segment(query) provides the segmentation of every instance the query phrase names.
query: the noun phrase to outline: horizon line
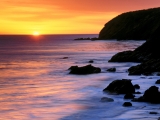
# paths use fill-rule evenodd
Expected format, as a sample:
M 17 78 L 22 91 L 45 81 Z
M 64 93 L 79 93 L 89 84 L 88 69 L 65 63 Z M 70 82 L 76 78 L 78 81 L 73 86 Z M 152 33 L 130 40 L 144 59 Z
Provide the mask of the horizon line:
M 77 34 L 79 33 L 72 33 L 74 34 L 70 33 L 66 34 L 67 33 L 63 34 L 40 34 L 40 36 L 47 35 L 90 35 L 88 34 L 93 35 L 98 35 L 100 33 L 83 33 L 85 34 L 81 33 Z M 11 35 L 31 35 L 32 36 L 34 34 L 0 34 L 0 36 Z

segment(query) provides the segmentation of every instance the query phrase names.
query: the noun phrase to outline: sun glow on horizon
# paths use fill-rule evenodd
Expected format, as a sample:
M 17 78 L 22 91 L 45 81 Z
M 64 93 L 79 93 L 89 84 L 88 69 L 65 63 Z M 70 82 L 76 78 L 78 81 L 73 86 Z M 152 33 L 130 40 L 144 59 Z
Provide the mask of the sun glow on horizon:
M 7 34 L 14 34 L 31 35 L 37 38 L 39 36 L 46 34 L 99 34 L 100 30 L 103 28 L 105 23 L 106 23 L 118 15 L 125 12 L 138 10 L 150 8 L 159 7 L 160 5 L 160 0 L 130 0 L 132 1 L 125 0 L 121 1 L 111 0 L 104 0 L 103 2 L 99 2 L 99 0 L 82 0 L 78 1 L 74 0 L 37 0 L 39 1 L 33 0 L 1 0 L 0 3 L 1 12 L 0 13 L 0 35 Z
M 34 36 L 39 36 L 41 34 L 37 31 L 36 31 L 34 32 L 33 33 Z

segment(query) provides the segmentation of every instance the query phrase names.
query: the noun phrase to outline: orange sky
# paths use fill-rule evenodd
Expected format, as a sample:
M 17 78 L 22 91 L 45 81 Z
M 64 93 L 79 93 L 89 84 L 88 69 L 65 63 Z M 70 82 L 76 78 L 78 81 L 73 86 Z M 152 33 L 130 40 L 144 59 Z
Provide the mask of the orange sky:
M 37 31 L 41 34 L 70 34 L 74 33 L 75 34 L 79 33 L 84 34 L 93 33 L 98 34 L 106 22 L 119 14 L 123 12 L 131 11 L 140 9 L 144 9 L 156 7 L 160 7 L 160 0 L 0 0 L 0 34 L 31 34 L 35 31 Z

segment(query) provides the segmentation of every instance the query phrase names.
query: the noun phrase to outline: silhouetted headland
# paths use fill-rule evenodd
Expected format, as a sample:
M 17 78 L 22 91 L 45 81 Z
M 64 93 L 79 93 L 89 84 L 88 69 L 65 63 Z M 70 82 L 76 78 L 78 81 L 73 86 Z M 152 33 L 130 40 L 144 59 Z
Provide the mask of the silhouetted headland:
M 133 12 L 124 13 L 118 16 L 106 24 L 104 28 L 102 30 L 99 35 L 99 38 L 104 39 L 126 39 L 141 40 L 143 39 L 148 40 L 143 44 L 137 48 L 133 51 L 128 51 L 120 52 L 113 56 L 109 61 L 110 62 L 139 62 L 140 64 L 133 66 L 128 69 L 129 75 L 147 75 L 145 76 L 156 74 L 156 75 L 160 75 L 160 53 L 159 55 L 160 47 L 160 8 L 153 8 L 155 9 L 141 10 Z M 131 101 L 137 102 L 141 102 L 160 103 L 160 93 L 158 90 L 159 88 L 155 86 L 152 86 L 146 90 L 142 96 L 138 98 L 135 98 Z M 112 81 L 114 82 L 109 85 L 112 85 L 116 81 Z M 117 88 L 117 84 L 115 87 Z
M 133 51 L 126 51 L 118 53 L 112 57 L 109 61 L 110 62 L 141 62 L 141 64 L 132 67 L 128 70 L 130 75 L 142 75 L 140 74 L 148 75 L 153 74 L 151 73 L 156 72 L 160 73 L 160 54 L 157 52 L 160 51 L 160 21 L 160 8 L 155 8 L 153 9 L 144 10 L 140 10 L 138 11 L 125 13 L 115 18 L 108 23 L 107 23 L 105 28 L 100 32 L 100 38 L 104 37 L 105 38 L 127 39 L 145 39 L 147 40 L 144 44 L 137 48 Z M 116 33 L 113 38 L 113 33 L 112 35 L 108 33 L 104 34 L 109 29 L 108 24 L 109 26 L 114 23 L 120 27 L 110 29 Z M 132 22 L 133 21 L 133 25 L 130 25 Z M 120 24 L 124 23 L 123 24 L 123 25 Z M 126 35 L 126 37 L 123 36 Z
M 159 34 L 155 34 L 155 33 L 160 25 L 160 8 L 153 8 L 151 9 L 134 11 L 121 14 L 111 20 L 105 24 L 104 28 L 100 31 L 99 35 L 99 39 L 109 39 L 126 40 L 147 40 L 153 38 L 153 35 L 155 38 L 159 36 Z

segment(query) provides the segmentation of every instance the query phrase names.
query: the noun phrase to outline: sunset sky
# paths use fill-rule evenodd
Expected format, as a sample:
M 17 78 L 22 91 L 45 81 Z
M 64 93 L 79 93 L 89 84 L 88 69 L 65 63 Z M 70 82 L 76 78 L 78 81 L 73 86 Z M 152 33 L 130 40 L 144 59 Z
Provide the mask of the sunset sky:
M 0 0 L 0 34 L 32 34 L 36 31 L 42 34 L 70 34 L 74 33 L 75 34 L 80 33 L 82 34 L 87 33 L 98 34 L 106 22 L 121 13 L 135 10 L 151 8 L 156 7 L 160 7 L 160 0 Z

